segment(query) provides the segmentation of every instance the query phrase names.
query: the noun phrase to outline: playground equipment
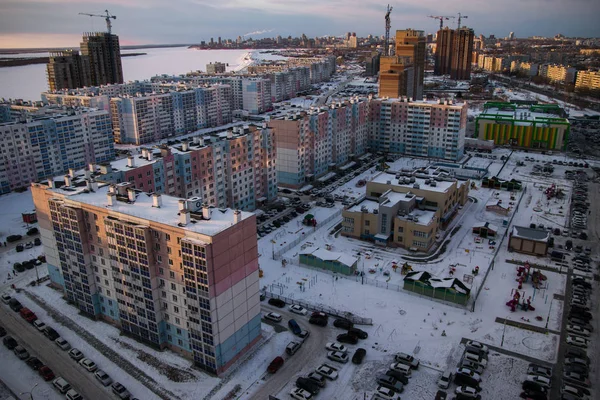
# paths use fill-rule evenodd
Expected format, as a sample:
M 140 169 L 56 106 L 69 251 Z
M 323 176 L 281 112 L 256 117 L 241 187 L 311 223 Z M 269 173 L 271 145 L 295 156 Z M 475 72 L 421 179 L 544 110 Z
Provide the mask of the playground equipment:
M 511 312 L 515 312 L 518 306 L 524 311 L 535 311 L 535 307 L 531 305 L 531 295 L 527 299 L 517 290 L 513 288 L 512 295 L 512 299 L 505 304 L 511 309 Z M 522 297 L 523 302 L 520 302 Z
M 539 270 L 532 270 L 530 263 L 524 263 L 526 264 L 517 267 L 517 282 L 519 282 L 519 289 L 522 289 L 522 284 L 528 282 L 530 277 L 534 288 L 540 289 L 542 282 L 547 280 L 547 277 Z
M 405 275 L 409 272 L 413 271 L 413 270 L 412 266 L 405 262 L 402 266 L 401 271 L 401 275 Z

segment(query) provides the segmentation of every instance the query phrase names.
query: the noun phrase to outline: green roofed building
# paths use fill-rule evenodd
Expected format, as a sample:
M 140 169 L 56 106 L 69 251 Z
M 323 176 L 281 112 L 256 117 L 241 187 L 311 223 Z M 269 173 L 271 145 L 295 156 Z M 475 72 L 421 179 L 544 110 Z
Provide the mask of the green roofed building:
M 300 263 L 311 266 L 347 275 L 354 275 L 357 267 L 358 261 L 356 257 L 343 253 L 334 252 L 319 248 L 310 248 L 300 254 L 299 259 Z
M 525 148 L 531 148 L 545 150 L 564 150 L 570 130 L 570 124 L 563 109 L 558 104 L 521 104 L 501 102 L 487 102 L 484 106 L 484 110 L 476 119 L 476 138 L 483 140 L 493 140 L 496 145 L 506 145 Z

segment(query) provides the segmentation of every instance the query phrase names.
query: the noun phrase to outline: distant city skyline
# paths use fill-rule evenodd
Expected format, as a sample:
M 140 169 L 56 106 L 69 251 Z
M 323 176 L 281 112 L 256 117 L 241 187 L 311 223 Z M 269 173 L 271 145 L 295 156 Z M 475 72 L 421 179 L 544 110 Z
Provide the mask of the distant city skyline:
M 362 37 L 369 35 L 379 36 L 384 33 L 384 15 L 388 2 L 394 7 L 391 17 L 392 30 L 412 28 L 435 34 L 440 23 L 427 15 L 455 15 L 459 12 L 469 17 L 462 24 L 474 29 L 476 34 L 493 35 L 504 37 L 514 30 L 516 37 L 565 35 L 571 37 L 600 37 L 600 27 L 597 23 L 597 17 L 600 13 L 600 2 L 592 0 L 574 0 L 567 2 L 556 0 L 505 0 L 501 2 L 489 0 L 458 0 L 453 2 L 405 0 L 392 2 L 388 0 L 373 0 L 369 2 L 358 0 L 287 0 L 283 2 L 275 0 L 223 0 L 216 2 L 205 0 L 104 0 L 3 0 L 0 4 L 0 48 L 51 47 L 78 47 L 82 32 L 105 31 L 104 19 L 77 15 L 79 12 L 100 13 L 107 9 L 118 18 L 113 21 L 113 32 L 119 35 L 122 45 L 185 43 L 197 43 L 219 37 L 233 39 L 239 36 L 259 38 L 280 36 L 340 36 L 349 30 Z M 444 24 L 454 28 L 458 22 L 455 18 Z

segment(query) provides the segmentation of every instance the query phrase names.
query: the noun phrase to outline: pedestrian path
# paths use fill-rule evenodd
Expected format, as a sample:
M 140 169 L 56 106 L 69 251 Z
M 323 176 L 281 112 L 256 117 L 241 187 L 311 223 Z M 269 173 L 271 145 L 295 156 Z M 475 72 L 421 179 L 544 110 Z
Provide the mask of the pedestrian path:
M 517 321 L 501 318 L 496 318 L 495 322 L 502 324 L 506 324 L 507 325 L 540 333 L 545 333 L 543 334 L 550 333 L 560 335 L 560 332 L 540 327 L 535 325 L 529 324 L 525 321 Z

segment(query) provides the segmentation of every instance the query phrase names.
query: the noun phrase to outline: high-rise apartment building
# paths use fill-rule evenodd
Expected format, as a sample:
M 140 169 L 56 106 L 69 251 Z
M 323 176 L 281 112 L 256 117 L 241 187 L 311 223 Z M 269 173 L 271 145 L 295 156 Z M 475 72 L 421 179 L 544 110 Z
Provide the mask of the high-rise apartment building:
M 0 124 L 0 189 L 1 194 L 27 186 L 32 182 L 65 173 L 70 169 L 82 168 L 89 163 L 102 163 L 114 159 L 114 145 L 110 117 L 108 111 L 88 109 L 65 110 L 61 108 L 46 107 L 34 112 L 28 112 L 25 119 Z
M 576 89 L 587 89 L 595 91 L 600 90 L 600 71 L 595 71 L 590 70 L 586 71 L 578 71 L 577 74 L 575 86 Z
M 371 53 L 371 55 L 366 57 L 365 62 L 365 72 L 367 76 L 376 76 L 380 69 L 380 62 L 381 54 L 377 51 Z
M 380 57 L 379 91 L 378 91 L 379 97 L 398 98 L 404 96 L 413 98 L 414 94 L 414 90 L 415 70 L 410 57 L 388 56 Z
M 426 41 L 423 31 L 411 29 L 404 30 L 396 30 L 395 54 L 396 56 L 405 57 L 410 57 L 413 67 L 414 72 L 413 89 L 413 98 L 419 100 L 423 98 L 423 86 L 425 66 L 426 50 Z
M 367 121 L 368 103 L 364 100 L 352 100 L 347 102 L 334 104 L 330 106 L 290 115 L 280 118 L 271 120 L 268 124 L 274 130 L 277 148 L 277 180 L 280 185 L 299 188 L 329 172 L 332 165 L 341 166 L 351 160 L 353 156 L 361 155 L 367 151 L 368 136 Z
M 226 71 L 226 65 L 225 63 L 217 62 L 212 62 L 206 65 L 206 70 L 208 74 L 212 74 L 225 73 Z
M 575 68 L 569 66 L 552 64 L 541 65 L 539 72 L 540 76 L 546 77 L 552 82 L 557 82 L 569 84 L 574 84 L 577 72 Z
M 450 78 L 454 80 L 470 80 L 474 35 L 474 30 L 466 27 L 462 27 L 455 31 L 453 40 L 452 51 L 450 74 Z
M 84 33 L 83 40 L 80 44 L 80 48 L 81 54 L 89 59 L 90 77 L 91 85 L 96 86 L 114 83 L 123 83 L 123 75 L 119 41 L 119 37 L 113 34 L 102 32 L 96 32 L 92 33 Z
M 450 74 L 453 44 L 455 31 L 449 27 L 445 27 L 437 32 L 434 73 L 436 75 L 448 75 Z
M 378 151 L 422 157 L 431 157 L 456 161 L 461 159 L 464 154 L 464 142 L 467 120 L 467 103 L 455 103 L 451 101 L 410 101 L 404 97 L 400 99 L 371 99 L 369 103 L 369 148 Z
M 156 148 L 142 148 L 141 155 L 133 156 L 100 166 L 98 172 L 94 166 L 92 177 L 98 181 L 117 183 L 127 182 L 133 184 L 134 188 L 147 192 L 160 193 L 183 198 L 196 198 L 203 203 L 220 208 L 235 208 L 251 211 L 261 204 L 275 199 L 277 195 L 276 148 L 273 130 L 264 126 L 250 126 L 236 127 L 210 135 L 197 135 L 174 146 L 163 145 Z
M 50 52 L 49 61 L 46 68 L 49 88 L 52 91 L 56 90 L 77 88 L 90 85 L 91 81 L 89 63 L 89 58 L 86 56 L 81 56 L 78 51 L 70 50 Z
M 242 79 L 242 97 L 243 109 L 252 114 L 258 114 L 263 113 L 272 109 L 271 94 L 271 80 L 267 78 L 258 77 L 256 78 L 246 78 Z
M 253 214 L 236 210 L 211 208 L 192 199 L 185 200 L 158 194 L 150 195 L 133 189 L 128 182 L 117 185 L 99 184 L 88 179 L 66 176 L 63 181 L 57 179 L 31 185 L 52 286 L 63 289 L 66 299 L 83 313 L 93 318 L 104 320 L 118 327 L 124 334 L 159 348 L 169 348 L 193 360 L 196 366 L 216 374 L 223 372 L 260 340 L 260 305 L 256 219 Z

